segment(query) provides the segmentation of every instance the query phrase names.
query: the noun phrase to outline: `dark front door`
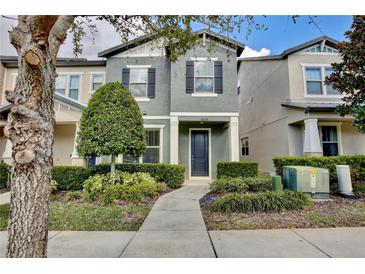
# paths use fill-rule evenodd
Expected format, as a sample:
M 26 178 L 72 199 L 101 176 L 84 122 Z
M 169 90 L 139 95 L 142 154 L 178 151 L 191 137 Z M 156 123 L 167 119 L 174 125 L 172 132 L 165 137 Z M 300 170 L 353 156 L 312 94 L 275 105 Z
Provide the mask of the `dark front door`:
M 191 132 L 191 176 L 209 176 L 209 144 L 208 131 L 204 130 L 195 130 Z

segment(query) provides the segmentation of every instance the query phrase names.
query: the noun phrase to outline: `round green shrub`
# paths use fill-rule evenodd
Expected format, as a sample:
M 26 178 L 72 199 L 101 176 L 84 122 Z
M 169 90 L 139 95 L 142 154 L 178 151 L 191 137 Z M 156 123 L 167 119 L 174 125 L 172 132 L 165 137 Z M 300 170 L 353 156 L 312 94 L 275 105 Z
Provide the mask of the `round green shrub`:
M 162 183 L 157 183 L 155 179 L 147 173 L 135 173 L 131 174 L 124 172 L 118 172 L 114 174 L 98 175 L 91 177 L 84 182 L 83 194 L 85 199 L 89 201 L 98 201 L 104 204 L 110 204 L 117 200 L 136 201 L 140 201 L 145 197 L 155 197 L 160 192 L 166 189 L 166 184 Z
M 146 139 L 142 115 L 137 103 L 129 91 L 118 82 L 108 83 L 97 89 L 88 103 L 88 107 L 83 112 L 80 121 L 80 129 L 77 140 L 77 147 L 78 153 L 82 156 L 119 155 L 119 154 L 126 155 L 138 156 L 142 155 L 145 149 L 145 145 Z
M 227 177 L 221 177 L 221 178 L 214 180 L 211 185 L 210 188 L 212 192 L 222 193 L 241 192 L 245 192 L 248 190 L 248 186 L 244 181 L 242 177 L 233 178 Z

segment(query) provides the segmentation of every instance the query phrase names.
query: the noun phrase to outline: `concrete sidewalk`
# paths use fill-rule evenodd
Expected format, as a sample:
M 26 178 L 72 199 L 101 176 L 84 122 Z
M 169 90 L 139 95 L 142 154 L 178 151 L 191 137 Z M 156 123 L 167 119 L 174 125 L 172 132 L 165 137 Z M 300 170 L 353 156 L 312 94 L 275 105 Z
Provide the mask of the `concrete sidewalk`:
M 209 185 L 197 185 L 195 186 L 185 186 L 179 189 L 169 193 L 159 198 L 139 230 L 134 236 L 121 257 L 189 257 L 193 258 L 204 257 L 215 257 L 214 251 L 209 238 L 200 209 L 199 199 L 205 195 L 209 189 Z

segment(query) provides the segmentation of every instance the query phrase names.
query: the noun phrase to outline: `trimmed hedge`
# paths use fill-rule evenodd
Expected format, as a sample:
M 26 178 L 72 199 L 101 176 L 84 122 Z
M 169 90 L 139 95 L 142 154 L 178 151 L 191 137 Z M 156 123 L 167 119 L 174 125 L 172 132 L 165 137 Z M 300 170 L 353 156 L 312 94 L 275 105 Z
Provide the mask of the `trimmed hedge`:
M 172 188 L 177 188 L 181 187 L 184 182 L 185 178 L 184 174 L 185 170 L 184 166 L 180 165 L 173 164 L 155 163 L 125 163 L 121 164 L 116 164 L 116 170 L 130 173 L 143 172 L 148 173 L 159 182 L 164 182 L 168 186 Z M 110 172 L 110 164 L 100 164 L 92 168 L 92 175 L 101 174 L 106 174 Z
M 217 178 L 224 177 L 222 176 L 229 177 L 250 177 L 257 176 L 258 174 L 258 163 L 254 162 L 245 162 L 241 161 L 239 162 L 219 162 L 217 165 Z
M 3 162 L 0 162 L 0 190 L 1 188 L 5 188 L 7 187 L 10 174 L 10 166 Z
M 309 166 L 329 169 L 330 181 L 332 185 L 337 183 L 336 165 L 349 165 L 350 167 L 352 180 L 359 180 L 365 178 L 365 155 L 340 155 L 342 156 L 316 157 L 303 156 L 301 157 L 274 157 L 273 161 L 277 174 L 281 176 L 283 175 L 283 166 Z
M 57 188 L 59 190 L 82 190 L 84 181 L 90 177 L 91 173 L 90 169 L 85 168 L 80 166 L 54 166 L 52 172 L 52 179 L 56 181 L 58 185 Z
M 282 192 L 264 192 L 256 194 L 252 194 L 232 193 L 226 194 L 214 201 L 213 206 L 213 210 L 221 212 L 281 212 L 285 210 L 295 210 L 302 209 L 310 203 L 309 197 L 303 193 L 288 191 Z

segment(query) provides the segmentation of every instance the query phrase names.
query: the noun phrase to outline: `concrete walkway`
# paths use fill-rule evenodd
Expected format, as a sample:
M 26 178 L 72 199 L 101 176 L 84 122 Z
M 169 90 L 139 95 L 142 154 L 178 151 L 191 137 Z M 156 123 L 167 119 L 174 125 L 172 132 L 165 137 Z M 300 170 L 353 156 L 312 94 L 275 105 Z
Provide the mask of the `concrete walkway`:
M 209 191 L 209 185 L 198 185 L 194 186 L 186 186 L 160 197 L 150 212 L 140 229 L 134 236 L 131 241 L 123 252 L 121 257 L 190 257 L 194 258 L 203 257 L 215 257 L 214 251 L 209 238 L 200 209 L 199 200 L 202 197 Z
M 10 190 L 9 192 L 1 193 L 0 196 L 0 205 L 10 203 Z

